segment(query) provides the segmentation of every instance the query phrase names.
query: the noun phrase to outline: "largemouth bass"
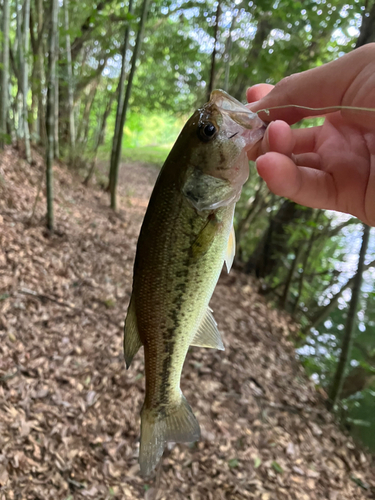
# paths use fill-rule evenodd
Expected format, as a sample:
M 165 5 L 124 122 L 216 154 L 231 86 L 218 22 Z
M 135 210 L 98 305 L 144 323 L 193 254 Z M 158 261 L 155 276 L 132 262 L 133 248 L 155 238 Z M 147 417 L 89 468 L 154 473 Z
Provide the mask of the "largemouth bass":
M 209 102 L 195 112 L 184 127 L 162 168 L 153 190 L 138 240 L 134 271 L 132 294 L 125 323 L 124 350 L 127 369 L 140 346 L 144 345 L 146 385 L 145 401 L 141 411 L 141 437 L 139 461 L 142 475 L 148 475 L 156 466 L 162 455 L 167 442 L 192 442 L 200 439 L 200 427 L 180 388 L 180 378 L 189 345 L 224 349 L 209 303 L 225 260 L 229 272 L 234 256 L 235 247 L 233 225 L 234 209 L 249 171 L 247 153 L 264 135 L 265 125 L 254 113 L 223 91 L 214 91 Z

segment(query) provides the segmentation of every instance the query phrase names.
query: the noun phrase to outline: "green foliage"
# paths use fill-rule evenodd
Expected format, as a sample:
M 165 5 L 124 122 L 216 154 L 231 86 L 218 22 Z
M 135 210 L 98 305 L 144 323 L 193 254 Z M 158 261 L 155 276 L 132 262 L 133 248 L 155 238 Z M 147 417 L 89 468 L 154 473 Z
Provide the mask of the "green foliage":
M 144 115 L 136 112 L 131 112 L 127 121 L 124 131 L 123 139 L 122 158 L 126 161 L 137 161 L 151 164 L 161 167 L 165 160 L 184 123 L 185 118 L 172 116 L 167 113 L 146 112 Z M 114 128 L 114 116 L 111 116 L 107 126 L 107 140 L 100 148 L 100 156 L 104 159 L 108 158 L 111 150 L 112 144 L 109 139 L 113 136 Z
M 279 462 L 273 461 L 271 464 L 272 468 L 279 474 L 283 474 L 284 470 L 283 469 L 278 463 Z
M 238 467 L 239 463 L 238 459 L 234 458 L 235 459 L 230 459 L 228 462 L 228 464 L 230 468 L 234 468 Z
M 144 146 L 146 147 L 130 148 L 124 148 L 123 151 L 122 158 L 126 161 L 137 161 L 154 165 L 158 167 L 162 166 L 165 160 L 168 155 L 170 148 L 161 146 Z

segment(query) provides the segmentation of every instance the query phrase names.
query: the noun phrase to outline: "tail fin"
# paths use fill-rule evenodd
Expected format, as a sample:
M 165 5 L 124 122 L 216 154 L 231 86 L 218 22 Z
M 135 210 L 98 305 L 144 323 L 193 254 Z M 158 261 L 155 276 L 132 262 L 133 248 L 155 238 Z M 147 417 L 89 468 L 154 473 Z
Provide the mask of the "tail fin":
M 147 476 L 154 470 L 163 454 L 165 446 L 167 442 L 192 442 L 200 439 L 200 428 L 191 408 L 182 394 L 180 405 L 169 410 L 165 416 L 160 414 L 155 416 L 155 409 L 151 410 L 144 407 L 141 413 L 141 438 L 139 460 L 142 475 Z

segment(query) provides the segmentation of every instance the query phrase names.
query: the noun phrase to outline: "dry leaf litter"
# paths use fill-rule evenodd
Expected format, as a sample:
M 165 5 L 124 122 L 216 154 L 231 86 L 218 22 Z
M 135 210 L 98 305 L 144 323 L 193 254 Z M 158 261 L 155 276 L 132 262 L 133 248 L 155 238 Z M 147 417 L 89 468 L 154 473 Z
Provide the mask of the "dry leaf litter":
M 158 474 L 149 480 L 141 479 L 137 462 L 140 424 L 139 415 L 144 396 L 143 358 L 139 352 L 129 371 L 125 370 L 122 349 L 122 327 L 131 289 L 132 268 L 138 232 L 157 172 L 153 167 L 137 164 L 122 165 L 120 193 L 121 212 L 116 215 L 108 209 L 108 195 L 96 188 L 86 188 L 62 165 L 54 166 L 56 233 L 52 236 L 45 230 L 45 202 L 44 189 L 31 219 L 37 191 L 44 173 L 41 157 L 34 151 L 35 165 L 28 166 L 13 149 L 7 148 L 0 160 L 0 500 L 146 499 L 233 500 L 251 499 L 270 500 L 337 500 L 375 498 L 374 460 L 338 429 L 332 417 L 324 408 L 324 398 L 297 363 L 290 336 L 297 328 L 284 314 L 270 308 L 256 292 L 256 283 L 234 270 L 228 275 L 223 273 L 211 303 L 224 339 L 225 352 L 191 347 L 183 371 L 182 388 L 202 427 L 202 440 L 194 445 L 169 445 Z

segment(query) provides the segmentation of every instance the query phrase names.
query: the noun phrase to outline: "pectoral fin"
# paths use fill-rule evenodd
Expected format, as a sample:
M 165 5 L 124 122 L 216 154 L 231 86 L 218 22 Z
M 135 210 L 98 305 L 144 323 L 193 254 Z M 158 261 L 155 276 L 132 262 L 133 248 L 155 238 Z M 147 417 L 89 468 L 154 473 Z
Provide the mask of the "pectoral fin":
M 221 337 L 220 333 L 217 327 L 217 324 L 212 313 L 212 309 L 208 308 L 204 317 L 191 343 L 192 346 L 212 348 L 220 350 L 224 350 L 224 346 Z
M 206 225 L 203 228 L 198 235 L 191 248 L 191 250 L 193 257 L 198 258 L 206 253 L 209 249 L 214 239 L 221 224 L 222 223 L 218 222 L 215 216 L 208 218 Z
M 124 335 L 124 354 L 126 366 L 127 370 L 129 368 L 133 358 L 138 351 L 142 344 L 138 331 L 136 317 L 135 308 L 134 304 L 135 304 L 133 297 L 132 297 L 129 305 L 127 315 L 125 320 Z
M 233 225 L 232 225 L 228 241 L 228 244 L 225 258 L 225 262 L 227 270 L 228 274 L 233 264 L 235 253 L 235 234 Z
M 231 203 L 236 201 L 237 196 L 239 192 L 237 188 L 233 188 L 230 182 L 204 173 L 199 168 L 193 168 L 184 185 L 182 191 L 188 201 L 198 212 L 215 210 L 220 207 L 227 206 Z

